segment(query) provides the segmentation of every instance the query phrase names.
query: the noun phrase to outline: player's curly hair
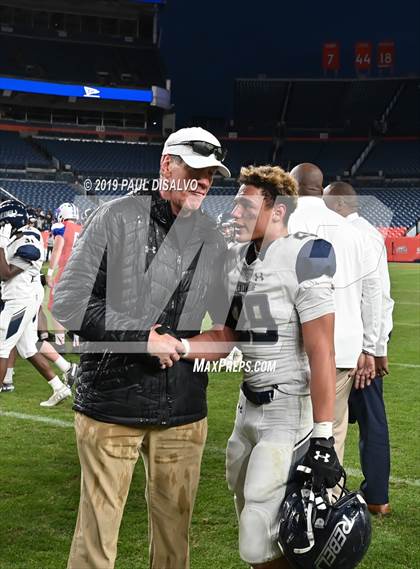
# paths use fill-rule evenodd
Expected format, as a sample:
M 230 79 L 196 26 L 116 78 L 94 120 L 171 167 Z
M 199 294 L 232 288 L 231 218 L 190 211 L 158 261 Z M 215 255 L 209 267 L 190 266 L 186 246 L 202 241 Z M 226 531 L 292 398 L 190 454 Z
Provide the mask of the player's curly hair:
M 285 204 L 287 209 L 284 220 L 286 224 L 290 215 L 296 209 L 298 194 L 298 190 L 297 183 L 291 175 L 278 166 L 265 165 L 261 166 L 251 166 L 241 167 L 239 179 L 239 184 L 251 185 L 260 188 L 266 202 L 268 208 L 272 208 L 276 202 Z

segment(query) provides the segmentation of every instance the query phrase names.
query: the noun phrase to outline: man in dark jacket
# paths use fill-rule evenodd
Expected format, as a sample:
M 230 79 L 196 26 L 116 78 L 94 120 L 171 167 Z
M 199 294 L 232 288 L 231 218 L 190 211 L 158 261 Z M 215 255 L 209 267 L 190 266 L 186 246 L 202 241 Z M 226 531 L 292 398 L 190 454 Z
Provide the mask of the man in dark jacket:
M 126 196 L 103 205 L 88 220 L 57 288 L 53 314 L 67 329 L 76 330 L 85 342 L 74 406 L 77 443 L 82 472 L 81 495 L 77 522 L 67 569 L 110 569 L 114 567 L 119 528 L 134 468 L 140 453 L 144 461 L 147 480 L 146 494 L 149 514 L 150 564 L 151 569 L 187 569 L 189 565 L 189 528 L 199 479 L 201 459 L 207 433 L 206 374 L 193 372 L 193 363 L 181 358 L 188 349 L 188 342 L 170 335 L 169 328 L 184 339 L 198 334 L 206 311 L 215 314 L 215 292 L 225 249 L 224 241 L 214 223 L 199 209 L 217 171 L 226 176 L 231 175 L 222 162 L 224 155 L 218 140 L 202 128 L 187 128 L 175 132 L 166 140 L 161 160 L 160 182 L 152 187 L 158 190 Z

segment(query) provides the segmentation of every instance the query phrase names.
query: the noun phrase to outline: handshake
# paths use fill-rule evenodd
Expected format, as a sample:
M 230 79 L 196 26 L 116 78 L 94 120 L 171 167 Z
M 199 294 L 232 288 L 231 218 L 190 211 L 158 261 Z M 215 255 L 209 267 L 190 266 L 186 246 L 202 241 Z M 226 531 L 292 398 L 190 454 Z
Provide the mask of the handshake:
M 172 330 L 166 326 L 162 325 L 156 325 L 151 328 L 148 339 L 147 349 L 149 354 L 158 358 L 162 369 L 165 369 L 171 367 L 183 357 L 188 355 L 190 348 L 188 340 L 178 338 Z

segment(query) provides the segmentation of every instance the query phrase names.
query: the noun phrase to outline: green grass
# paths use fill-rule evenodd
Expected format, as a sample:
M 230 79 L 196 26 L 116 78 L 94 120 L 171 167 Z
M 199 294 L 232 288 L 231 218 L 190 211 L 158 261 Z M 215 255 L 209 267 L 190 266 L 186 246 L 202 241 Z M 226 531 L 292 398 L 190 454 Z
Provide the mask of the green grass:
M 65 567 L 76 516 L 79 493 L 79 467 L 72 427 L 49 425 L 0 415 L 1 440 L 0 445 L 0 516 L 2 531 L 0 550 L 0 569 L 61 569 Z M 420 365 L 420 265 L 394 265 L 390 267 L 396 305 L 394 317 L 396 323 L 390 348 L 391 374 L 384 381 L 392 444 L 392 464 L 391 503 L 394 511 L 389 519 L 373 520 L 374 535 L 370 549 L 360 569 L 418 569 L 420 565 L 418 538 L 420 532 L 419 428 L 420 399 L 418 385 L 419 367 L 402 367 L 396 364 Z M 233 374 L 216 374 L 211 377 L 208 393 L 209 403 L 209 435 L 203 462 L 201 481 L 191 531 L 191 569 L 239 569 L 247 566 L 239 560 L 237 549 L 237 526 L 232 500 L 224 480 L 224 448 L 232 427 L 240 376 Z M 117 569 L 147 568 L 147 518 L 144 497 L 144 476 L 141 462 L 133 480 L 120 534 Z M 17 391 L 0 397 L 0 411 L 35 415 L 63 420 L 70 423 L 72 419 L 71 403 L 65 402 L 62 406 L 48 410 L 39 407 L 39 402 L 49 396 L 50 390 L 43 379 L 25 362 L 19 361 L 16 370 Z M 346 466 L 358 469 L 357 428 L 351 425 L 347 445 Z M 348 485 L 356 489 L 361 479 L 351 476 Z

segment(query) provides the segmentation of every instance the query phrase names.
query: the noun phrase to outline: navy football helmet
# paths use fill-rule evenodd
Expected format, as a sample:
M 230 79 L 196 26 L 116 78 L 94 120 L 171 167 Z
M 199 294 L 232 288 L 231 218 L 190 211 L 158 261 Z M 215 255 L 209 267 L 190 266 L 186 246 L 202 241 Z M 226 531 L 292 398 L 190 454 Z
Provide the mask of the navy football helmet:
M 7 224 L 10 224 L 12 227 L 12 232 L 16 232 L 26 225 L 28 221 L 28 214 L 26 208 L 22 203 L 17 200 L 6 200 L 0 204 L 0 226 Z
M 304 485 L 298 486 L 285 498 L 280 510 L 279 543 L 285 557 L 295 569 L 352 569 L 357 566 L 365 554 L 369 546 L 371 538 L 371 523 L 367 505 L 360 493 L 356 492 L 350 492 L 343 488 L 341 496 L 336 502 L 331 502 L 326 490 L 316 494 L 313 491 L 311 481 L 307 481 Z

